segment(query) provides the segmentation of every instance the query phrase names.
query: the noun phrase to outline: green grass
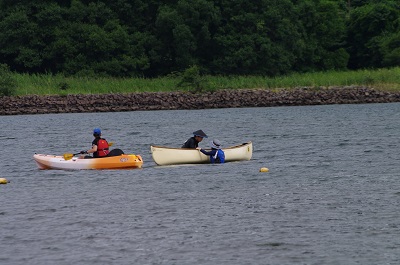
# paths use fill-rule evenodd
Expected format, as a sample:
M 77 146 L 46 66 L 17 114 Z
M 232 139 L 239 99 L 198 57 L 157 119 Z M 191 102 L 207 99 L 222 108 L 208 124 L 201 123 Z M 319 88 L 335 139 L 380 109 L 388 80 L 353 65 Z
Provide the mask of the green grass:
M 348 71 L 340 72 L 321 72 L 317 73 L 295 74 L 288 76 L 275 78 L 268 82 L 268 88 L 286 87 L 290 88 L 306 86 L 309 87 L 319 87 L 342 86 L 361 85 L 373 87 L 380 90 L 389 90 L 396 91 L 400 90 L 400 67 L 396 67 L 398 68 L 371 70 Z
M 373 87 L 376 89 L 390 91 L 400 91 L 400 67 L 395 68 L 372 70 L 346 71 L 338 72 L 337 71 L 296 74 L 272 78 L 257 76 L 204 76 L 206 90 L 231 89 L 249 89 L 254 88 L 274 90 L 284 88 L 309 87 L 322 88 L 320 87 L 339 86 L 362 85 Z M 120 93 L 153 92 L 188 91 L 192 88 L 178 88 L 177 85 L 180 81 L 180 77 L 169 77 L 149 79 L 141 78 L 95 78 L 65 77 L 61 75 L 52 75 L 48 74 L 40 75 L 19 74 L 15 73 L 11 75 L 17 82 L 18 86 L 16 91 L 16 95 L 52 95 L 85 94 Z

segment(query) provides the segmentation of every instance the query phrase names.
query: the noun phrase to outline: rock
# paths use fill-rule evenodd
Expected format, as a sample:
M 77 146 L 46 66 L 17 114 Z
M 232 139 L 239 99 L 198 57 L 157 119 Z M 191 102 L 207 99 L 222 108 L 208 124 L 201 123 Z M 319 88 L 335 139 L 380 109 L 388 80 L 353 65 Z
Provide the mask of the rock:
M 277 89 L 273 91 L 265 89 L 230 89 L 201 93 L 179 92 L 152 92 L 121 94 L 79 95 L 57 96 L 40 96 L 34 95 L 10 97 L 0 97 L 0 115 L 39 114 L 45 113 L 92 112 L 103 112 L 149 110 L 191 109 L 227 108 L 250 107 L 262 107 L 308 105 L 339 104 L 378 103 L 391 102 L 400 102 L 400 92 L 393 92 L 377 91 L 372 88 L 352 86 L 346 87 L 314 88 L 305 87 L 293 89 Z

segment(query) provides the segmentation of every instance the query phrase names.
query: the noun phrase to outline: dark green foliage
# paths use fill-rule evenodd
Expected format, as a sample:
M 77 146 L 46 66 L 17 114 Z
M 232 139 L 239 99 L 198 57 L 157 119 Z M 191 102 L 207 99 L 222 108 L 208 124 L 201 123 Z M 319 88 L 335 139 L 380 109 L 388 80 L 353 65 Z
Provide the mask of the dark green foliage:
M 351 55 L 349 65 L 351 69 L 364 68 L 373 68 L 391 66 L 396 65 L 396 50 L 399 36 L 398 35 L 400 28 L 400 4 L 396 1 L 385 0 L 381 1 L 373 1 L 360 7 L 355 9 L 351 13 L 348 28 L 348 50 Z
M 15 79 L 14 80 L 12 76 L 9 67 L 5 64 L 0 64 L 0 96 L 11 96 L 15 94 L 15 91 L 17 87 L 17 83 Z
M 0 62 L 8 64 L 13 71 L 32 73 L 46 73 L 83 76 L 152 77 L 167 75 L 175 71 L 179 72 L 197 65 L 205 74 L 238 75 L 262 75 L 275 76 L 296 72 L 301 72 L 355 68 L 394 66 L 399 65 L 400 3 L 395 0 L 235 0 L 170 0 L 164 1 L 146 0 L 43 0 L 19 1 L 0 0 Z
M 395 66 L 399 66 L 400 64 L 400 28 L 397 33 L 394 33 L 388 36 L 382 40 L 381 47 L 381 52 L 383 56 L 382 64 L 387 67 Z
M 210 66 L 214 73 L 219 74 L 239 74 L 243 75 L 256 74 L 264 74 L 273 76 L 288 72 L 293 66 L 299 51 L 298 47 L 301 41 L 299 32 L 300 24 L 295 13 L 295 6 L 288 0 L 276 1 L 272 0 L 256 1 L 229 1 L 227 0 L 218 2 L 218 7 L 221 11 L 221 25 L 216 31 L 214 38 L 214 52 Z
M 333 69 L 338 70 L 346 69 L 349 57 L 343 45 L 346 37 L 346 27 L 345 23 L 346 11 L 346 7 L 342 5 L 338 5 L 336 2 L 324 0 L 320 1 L 309 0 L 299 1 L 298 7 L 300 20 L 302 24 L 300 41 L 301 49 L 295 67 L 295 71 L 312 71 L 329 70 Z

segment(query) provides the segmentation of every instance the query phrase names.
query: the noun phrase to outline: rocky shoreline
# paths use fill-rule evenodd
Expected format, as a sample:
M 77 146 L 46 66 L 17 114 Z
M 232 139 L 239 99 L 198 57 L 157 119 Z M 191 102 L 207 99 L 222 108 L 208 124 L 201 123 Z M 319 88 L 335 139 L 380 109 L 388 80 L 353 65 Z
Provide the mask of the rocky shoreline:
M 228 108 L 254 107 L 295 106 L 314 105 L 343 104 L 380 103 L 400 102 L 400 92 L 389 92 L 376 90 L 370 87 L 351 86 L 347 87 L 313 88 L 281 89 L 274 91 L 262 89 L 219 90 L 214 92 L 197 93 L 179 92 L 167 92 L 116 94 L 82 95 L 50 96 L 42 96 L 32 95 L 26 96 L 4 97 L 0 98 L 0 115 L 13 115 L 63 113 L 106 112 L 134 111 L 143 110 L 170 110 Z

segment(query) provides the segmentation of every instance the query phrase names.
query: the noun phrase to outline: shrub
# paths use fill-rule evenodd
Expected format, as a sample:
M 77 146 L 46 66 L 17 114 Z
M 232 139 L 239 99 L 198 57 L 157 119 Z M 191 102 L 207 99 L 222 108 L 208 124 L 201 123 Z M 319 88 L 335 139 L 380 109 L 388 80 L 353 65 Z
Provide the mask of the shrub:
M 187 87 L 191 88 L 194 92 L 202 92 L 205 86 L 206 82 L 205 78 L 200 75 L 200 71 L 198 66 L 195 65 L 185 70 L 181 75 L 181 80 L 178 84 L 177 86 L 180 87 Z
M 17 82 L 16 81 L 12 76 L 12 74 L 7 64 L 0 64 L 0 96 L 11 96 L 15 94 L 17 86 Z
M 59 89 L 62 90 L 67 90 L 69 88 L 69 84 L 66 82 L 62 82 L 58 84 Z

